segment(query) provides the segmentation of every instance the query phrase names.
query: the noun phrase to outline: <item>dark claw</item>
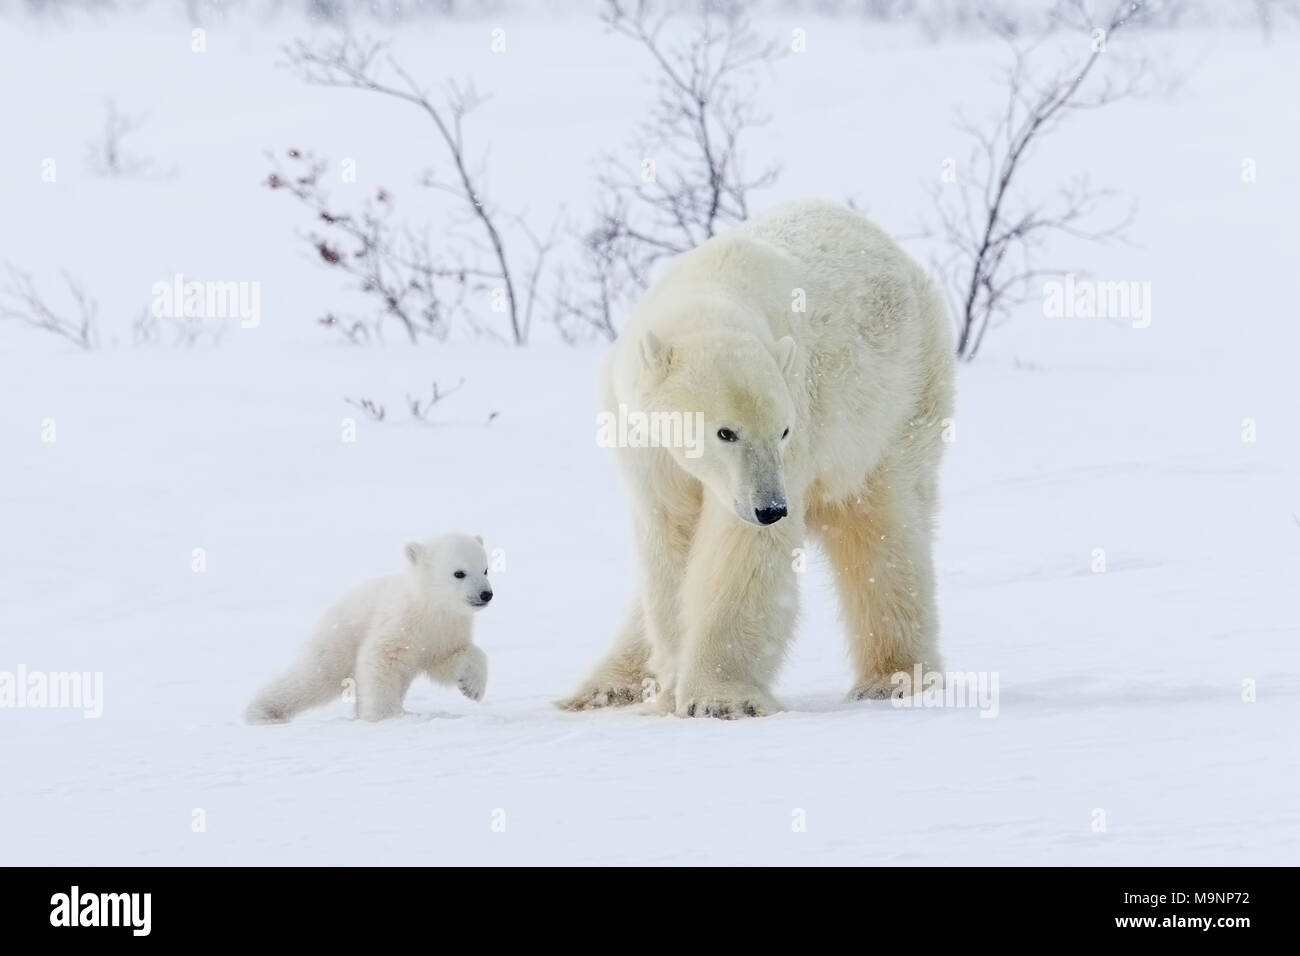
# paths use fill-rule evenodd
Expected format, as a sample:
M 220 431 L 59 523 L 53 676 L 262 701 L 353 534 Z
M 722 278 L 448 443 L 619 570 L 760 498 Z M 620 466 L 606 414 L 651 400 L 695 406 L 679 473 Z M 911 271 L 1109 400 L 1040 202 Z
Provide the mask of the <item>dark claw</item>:
M 694 717 L 696 714 L 696 704 L 691 704 L 688 708 L 687 713 L 689 717 Z

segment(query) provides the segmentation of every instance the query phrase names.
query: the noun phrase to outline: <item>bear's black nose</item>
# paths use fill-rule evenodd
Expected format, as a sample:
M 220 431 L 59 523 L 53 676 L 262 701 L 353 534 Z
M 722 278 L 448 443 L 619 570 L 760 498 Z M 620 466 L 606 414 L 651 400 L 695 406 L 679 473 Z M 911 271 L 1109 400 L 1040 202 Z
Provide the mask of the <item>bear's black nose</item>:
M 486 590 L 481 592 L 479 596 L 481 600 L 485 603 L 489 602 L 493 596 L 493 592 L 489 590 Z
M 756 509 L 754 514 L 761 525 L 770 525 L 784 518 L 787 514 L 787 508 L 783 505 L 778 506 Z

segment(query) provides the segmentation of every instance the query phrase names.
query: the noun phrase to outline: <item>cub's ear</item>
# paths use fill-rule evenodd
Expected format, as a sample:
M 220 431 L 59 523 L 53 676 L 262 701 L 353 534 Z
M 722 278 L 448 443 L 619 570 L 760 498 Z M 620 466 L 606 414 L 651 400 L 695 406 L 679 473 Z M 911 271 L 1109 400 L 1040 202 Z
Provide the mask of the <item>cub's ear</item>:
M 642 362 L 645 369 L 653 374 L 661 376 L 667 372 L 671 365 L 673 357 L 672 347 L 666 344 L 652 331 L 646 331 L 641 340 L 640 349 Z
M 405 545 L 404 552 L 408 562 L 412 565 L 419 564 L 423 556 L 424 550 L 423 546 L 418 543 L 412 542 Z
M 483 537 L 479 535 L 475 535 L 474 538 L 482 547 L 484 545 L 484 541 Z
M 776 360 L 783 376 L 789 378 L 793 370 L 797 353 L 797 346 L 795 340 L 790 336 L 785 336 L 776 342 Z

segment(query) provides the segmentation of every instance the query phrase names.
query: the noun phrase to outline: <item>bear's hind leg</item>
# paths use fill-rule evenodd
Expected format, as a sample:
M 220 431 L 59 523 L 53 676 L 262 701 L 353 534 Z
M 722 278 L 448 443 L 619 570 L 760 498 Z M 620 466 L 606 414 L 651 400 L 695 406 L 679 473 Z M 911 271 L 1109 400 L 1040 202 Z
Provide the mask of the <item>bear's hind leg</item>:
M 566 710 L 577 711 L 608 706 L 622 706 L 640 702 L 648 691 L 647 681 L 651 680 L 647 667 L 650 655 L 650 646 L 646 635 L 644 614 L 640 600 L 635 598 L 628 609 L 614 646 L 574 694 L 557 702 L 557 706 Z
M 297 663 L 289 670 L 262 689 L 248 706 L 244 714 L 245 721 L 249 723 L 285 723 L 301 711 L 324 704 L 343 693 L 342 684 L 333 680 L 332 676 L 313 666 L 310 661 L 304 660 Z
M 855 500 L 817 508 L 809 516 L 809 526 L 818 529 L 834 570 L 855 670 L 855 682 L 850 698 L 886 699 L 898 691 L 892 676 L 902 670 L 910 675 L 918 662 L 926 672 L 940 670 L 931 550 L 931 498 L 909 477 L 880 471 L 872 475 L 864 492 Z
M 357 712 L 360 719 L 367 721 L 376 721 L 402 715 L 404 698 L 416 671 L 406 659 L 402 646 L 380 639 L 362 644 L 357 663 Z

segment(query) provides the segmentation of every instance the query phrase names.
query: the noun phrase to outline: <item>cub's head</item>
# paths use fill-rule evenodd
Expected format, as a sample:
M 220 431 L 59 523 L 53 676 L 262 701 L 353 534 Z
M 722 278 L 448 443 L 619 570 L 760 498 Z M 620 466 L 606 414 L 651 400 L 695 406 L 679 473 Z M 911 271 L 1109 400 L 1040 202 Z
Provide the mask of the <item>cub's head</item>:
M 445 534 L 420 542 L 407 543 L 404 550 L 408 565 L 408 574 L 417 590 L 439 604 L 455 608 L 482 609 L 492 600 L 493 592 L 488 576 L 489 562 L 481 537 L 462 534 Z
M 642 373 L 639 379 L 642 407 L 651 413 L 679 413 L 694 441 L 666 443 L 678 464 L 743 521 L 756 525 L 772 525 L 788 514 L 783 459 L 797 421 L 789 381 L 797 351 L 795 340 L 788 336 L 769 346 L 749 335 L 725 332 L 689 336 L 668 345 L 648 331 L 641 342 Z

